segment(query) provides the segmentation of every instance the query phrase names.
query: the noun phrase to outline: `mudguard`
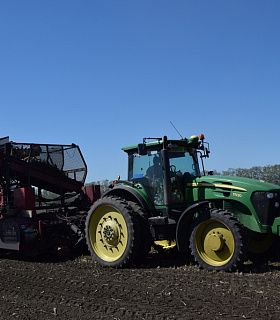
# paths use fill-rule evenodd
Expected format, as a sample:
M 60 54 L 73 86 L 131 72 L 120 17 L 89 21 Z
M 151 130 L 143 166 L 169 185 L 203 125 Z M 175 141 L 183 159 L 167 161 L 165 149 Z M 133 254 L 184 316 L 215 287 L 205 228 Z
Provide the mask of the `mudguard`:
M 178 221 L 176 229 L 176 239 L 177 247 L 179 252 L 187 252 L 189 248 L 189 236 L 191 224 L 193 218 L 195 214 L 202 210 L 209 210 L 209 201 L 203 201 L 196 203 L 189 207 L 183 212 Z
M 148 204 L 147 202 L 141 194 L 132 188 L 128 186 L 122 185 L 116 186 L 114 186 L 114 188 L 106 193 L 104 196 L 111 195 L 115 195 L 120 196 L 125 199 L 130 201 L 133 200 L 137 202 L 140 206 L 146 210 L 147 210 L 151 209 Z

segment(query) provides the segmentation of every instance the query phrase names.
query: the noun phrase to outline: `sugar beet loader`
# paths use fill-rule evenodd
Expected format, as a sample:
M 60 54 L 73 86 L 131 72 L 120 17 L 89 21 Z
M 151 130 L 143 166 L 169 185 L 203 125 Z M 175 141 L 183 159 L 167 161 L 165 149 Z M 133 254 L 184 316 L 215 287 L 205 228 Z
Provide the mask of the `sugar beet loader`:
M 78 145 L 62 145 L 19 143 L 11 142 L 8 137 L 0 139 L 0 246 L 1 250 L 13 250 L 24 256 L 33 256 L 46 252 L 64 252 L 81 243 L 85 242 L 84 230 L 87 213 L 93 202 L 101 196 L 99 186 L 84 186 L 87 170 L 86 164 Z
M 179 251 L 185 253 L 191 252 L 200 267 L 210 270 L 233 271 L 241 267 L 249 252 L 253 254 L 263 254 L 272 246 L 274 237 L 280 235 L 280 186 L 252 179 L 228 176 L 201 175 L 198 160 L 209 156 L 209 144 L 204 141 L 204 136 L 193 136 L 189 139 L 169 140 L 166 136 L 162 138 L 143 138 L 143 143 L 123 148 L 128 156 L 128 180 L 116 180 L 109 191 L 100 199 L 94 203 L 88 213 L 85 228 L 88 247 L 95 260 L 103 266 L 120 267 L 130 265 L 140 261 L 149 253 L 152 243 L 166 248 L 176 245 Z

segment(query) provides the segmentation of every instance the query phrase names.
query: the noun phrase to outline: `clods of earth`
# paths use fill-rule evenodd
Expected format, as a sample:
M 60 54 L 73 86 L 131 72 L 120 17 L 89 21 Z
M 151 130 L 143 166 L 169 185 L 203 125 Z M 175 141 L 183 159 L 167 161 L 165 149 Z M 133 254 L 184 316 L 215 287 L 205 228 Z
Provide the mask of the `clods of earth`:
M 248 260 L 240 271 L 233 273 L 219 272 L 202 270 L 186 256 L 182 256 L 175 252 L 160 252 L 153 251 L 141 265 L 125 269 L 101 268 L 88 254 L 63 257 L 39 257 L 32 260 L 20 259 L 11 254 L 2 254 L 0 261 L 0 319 L 41 320 L 45 319 L 52 320 L 65 319 L 69 320 L 88 319 L 145 319 L 149 320 L 180 319 L 280 319 L 280 259 L 272 259 L 255 263 Z

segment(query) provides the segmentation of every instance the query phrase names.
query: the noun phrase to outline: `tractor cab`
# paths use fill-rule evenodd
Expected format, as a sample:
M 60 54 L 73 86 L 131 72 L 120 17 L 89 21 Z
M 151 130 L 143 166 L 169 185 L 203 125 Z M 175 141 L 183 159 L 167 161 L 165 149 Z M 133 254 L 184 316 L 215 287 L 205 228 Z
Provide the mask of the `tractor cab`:
M 140 145 L 124 148 L 122 149 L 128 153 L 128 180 L 132 182 L 137 182 L 142 184 L 151 198 L 155 206 L 178 206 L 185 203 L 185 188 L 186 182 L 201 176 L 199 167 L 197 151 L 202 145 L 197 136 L 193 136 L 189 139 L 175 140 L 169 140 L 165 137 L 162 139 L 155 139 L 151 142 L 148 142 L 146 137 Z

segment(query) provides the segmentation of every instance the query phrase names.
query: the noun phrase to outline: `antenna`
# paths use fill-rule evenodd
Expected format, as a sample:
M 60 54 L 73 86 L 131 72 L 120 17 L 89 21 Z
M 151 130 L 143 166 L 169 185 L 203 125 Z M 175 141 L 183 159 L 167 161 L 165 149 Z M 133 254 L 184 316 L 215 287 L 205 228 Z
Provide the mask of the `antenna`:
M 183 137 L 179 132 L 172 122 L 170 121 L 171 124 L 180 136 L 181 138 L 182 140 L 183 138 Z

